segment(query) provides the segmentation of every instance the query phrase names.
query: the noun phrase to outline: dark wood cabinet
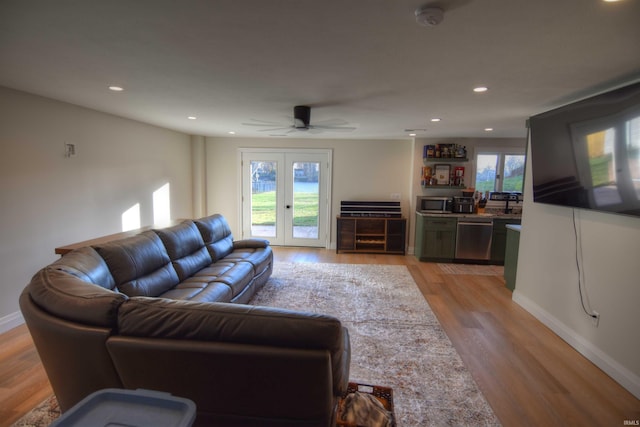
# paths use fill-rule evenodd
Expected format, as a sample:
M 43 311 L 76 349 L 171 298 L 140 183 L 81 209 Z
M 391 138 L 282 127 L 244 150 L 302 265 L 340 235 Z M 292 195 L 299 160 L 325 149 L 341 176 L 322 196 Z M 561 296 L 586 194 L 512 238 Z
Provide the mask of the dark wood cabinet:
M 406 246 L 406 219 L 402 218 L 353 217 L 337 217 L 337 239 L 336 252 L 384 253 L 395 254 L 405 254 Z

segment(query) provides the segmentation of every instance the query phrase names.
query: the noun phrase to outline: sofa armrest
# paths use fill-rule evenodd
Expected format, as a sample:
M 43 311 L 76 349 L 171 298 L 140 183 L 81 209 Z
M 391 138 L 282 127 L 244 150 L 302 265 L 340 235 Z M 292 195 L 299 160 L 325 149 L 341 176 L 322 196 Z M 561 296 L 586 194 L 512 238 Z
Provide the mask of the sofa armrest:
M 245 239 L 233 241 L 233 249 L 256 248 L 265 248 L 269 246 L 269 241 L 262 239 L 253 238 L 251 239 Z
M 54 266 L 42 268 L 35 276 L 24 291 L 29 293 L 31 298 L 36 305 L 48 313 L 59 318 L 88 325 L 113 328 L 117 321 L 117 312 L 122 303 L 126 301 L 128 297 L 124 294 L 106 289 L 100 286 L 83 280 Z

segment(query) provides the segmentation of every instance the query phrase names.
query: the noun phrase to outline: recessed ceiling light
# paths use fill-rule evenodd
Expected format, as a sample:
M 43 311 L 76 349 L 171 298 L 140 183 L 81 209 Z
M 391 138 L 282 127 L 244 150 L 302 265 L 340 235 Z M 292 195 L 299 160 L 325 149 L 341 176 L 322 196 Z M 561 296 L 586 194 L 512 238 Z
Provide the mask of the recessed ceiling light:
M 484 129 L 484 131 L 489 132 L 493 131 L 494 129 L 490 127 L 488 127 Z
M 488 87 L 482 86 L 478 86 L 473 89 L 474 92 L 479 93 L 485 92 L 488 91 Z
M 228 134 L 233 135 L 235 135 L 236 132 L 234 131 L 229 131 Z
M 187 118 L 190 120 L 195 120 L 198 118 L 194 116 L 188 116 Z
M 413 136 L 412 137 L 416 136 L 416 133 L 410 133 L 409 136 Z
M 439 122 L 442 120 L 439 118 L 433 118 L 429 121 L 434 122 Z
M 118 86 L 109 86 L 109 90 L 116 92 L 122 92 L 124 89 L 122 87 Z

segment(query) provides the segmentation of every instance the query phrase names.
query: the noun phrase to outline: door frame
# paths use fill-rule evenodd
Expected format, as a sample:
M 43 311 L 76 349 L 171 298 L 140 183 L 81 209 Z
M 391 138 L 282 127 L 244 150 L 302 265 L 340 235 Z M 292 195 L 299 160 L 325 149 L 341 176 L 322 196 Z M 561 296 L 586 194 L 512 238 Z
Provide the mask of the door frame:
M 332 169 L 333 149 L 329 148 L 256 148 L 242 147 L 237 149 L 238 164 L 241 166 L 238 169 L 238 179 L 240 196 L 238 199 L 238 207 L 240 230 L 241 235 L 245 238 L 250 238 L 244 234 L 245 227 L 244 202 L 244 168 L 242 163 L 244 153 L 261 154 L 288 154 L 292 155 L 299 154 L 305 154 L 322 155 L 326 156 L 327 171 L 325 171 L 326 181 L 324 190 L 325 206 L 324 218 L 325 218 L 324 236 L 318 236 L 318 241 L 324 246 L 317 246 L 329 249 L 332 222 L 330 216 L 332 209 Z

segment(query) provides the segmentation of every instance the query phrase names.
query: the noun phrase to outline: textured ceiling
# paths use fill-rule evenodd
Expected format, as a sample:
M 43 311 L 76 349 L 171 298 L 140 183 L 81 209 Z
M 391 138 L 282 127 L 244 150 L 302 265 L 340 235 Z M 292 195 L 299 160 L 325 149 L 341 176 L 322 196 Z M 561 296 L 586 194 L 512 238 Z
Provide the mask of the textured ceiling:
M 640 0 L 606 3 L 601 0 L 456 0 L 435 2 L 445 10 L 444 22 L 435 27 L 422 27 L 415 22 L 414 9 L 430 2 L 410 0 L 202 0 L 198 1 L 132 0 L 1 0 L 0 5 L 0 85 L 192 134 L 217 137 L 235 131 L 237 136 L 264 137 L 283 134 L 288 130 L 264 131 L 262 127 L 242 125 L 262 121 L 291 124 L 294 105 L 311 105 L 311 123 L 342 120 L 357 130 L 346 133 L 288 132 L 291 137 L 336 138 L 407 138 L 408 129 L 416 129 L 418 137 L 525 137 L 525 121 L 529 116 L 640 77 Z M 471 89 L 478 84 L 490 87 L 488 93 L 476 94 Z M 118 94 L 106 89 L 113 84 L 126 89 Z M 436 124 L 429 120 L 434 117 L 443 119 Z

